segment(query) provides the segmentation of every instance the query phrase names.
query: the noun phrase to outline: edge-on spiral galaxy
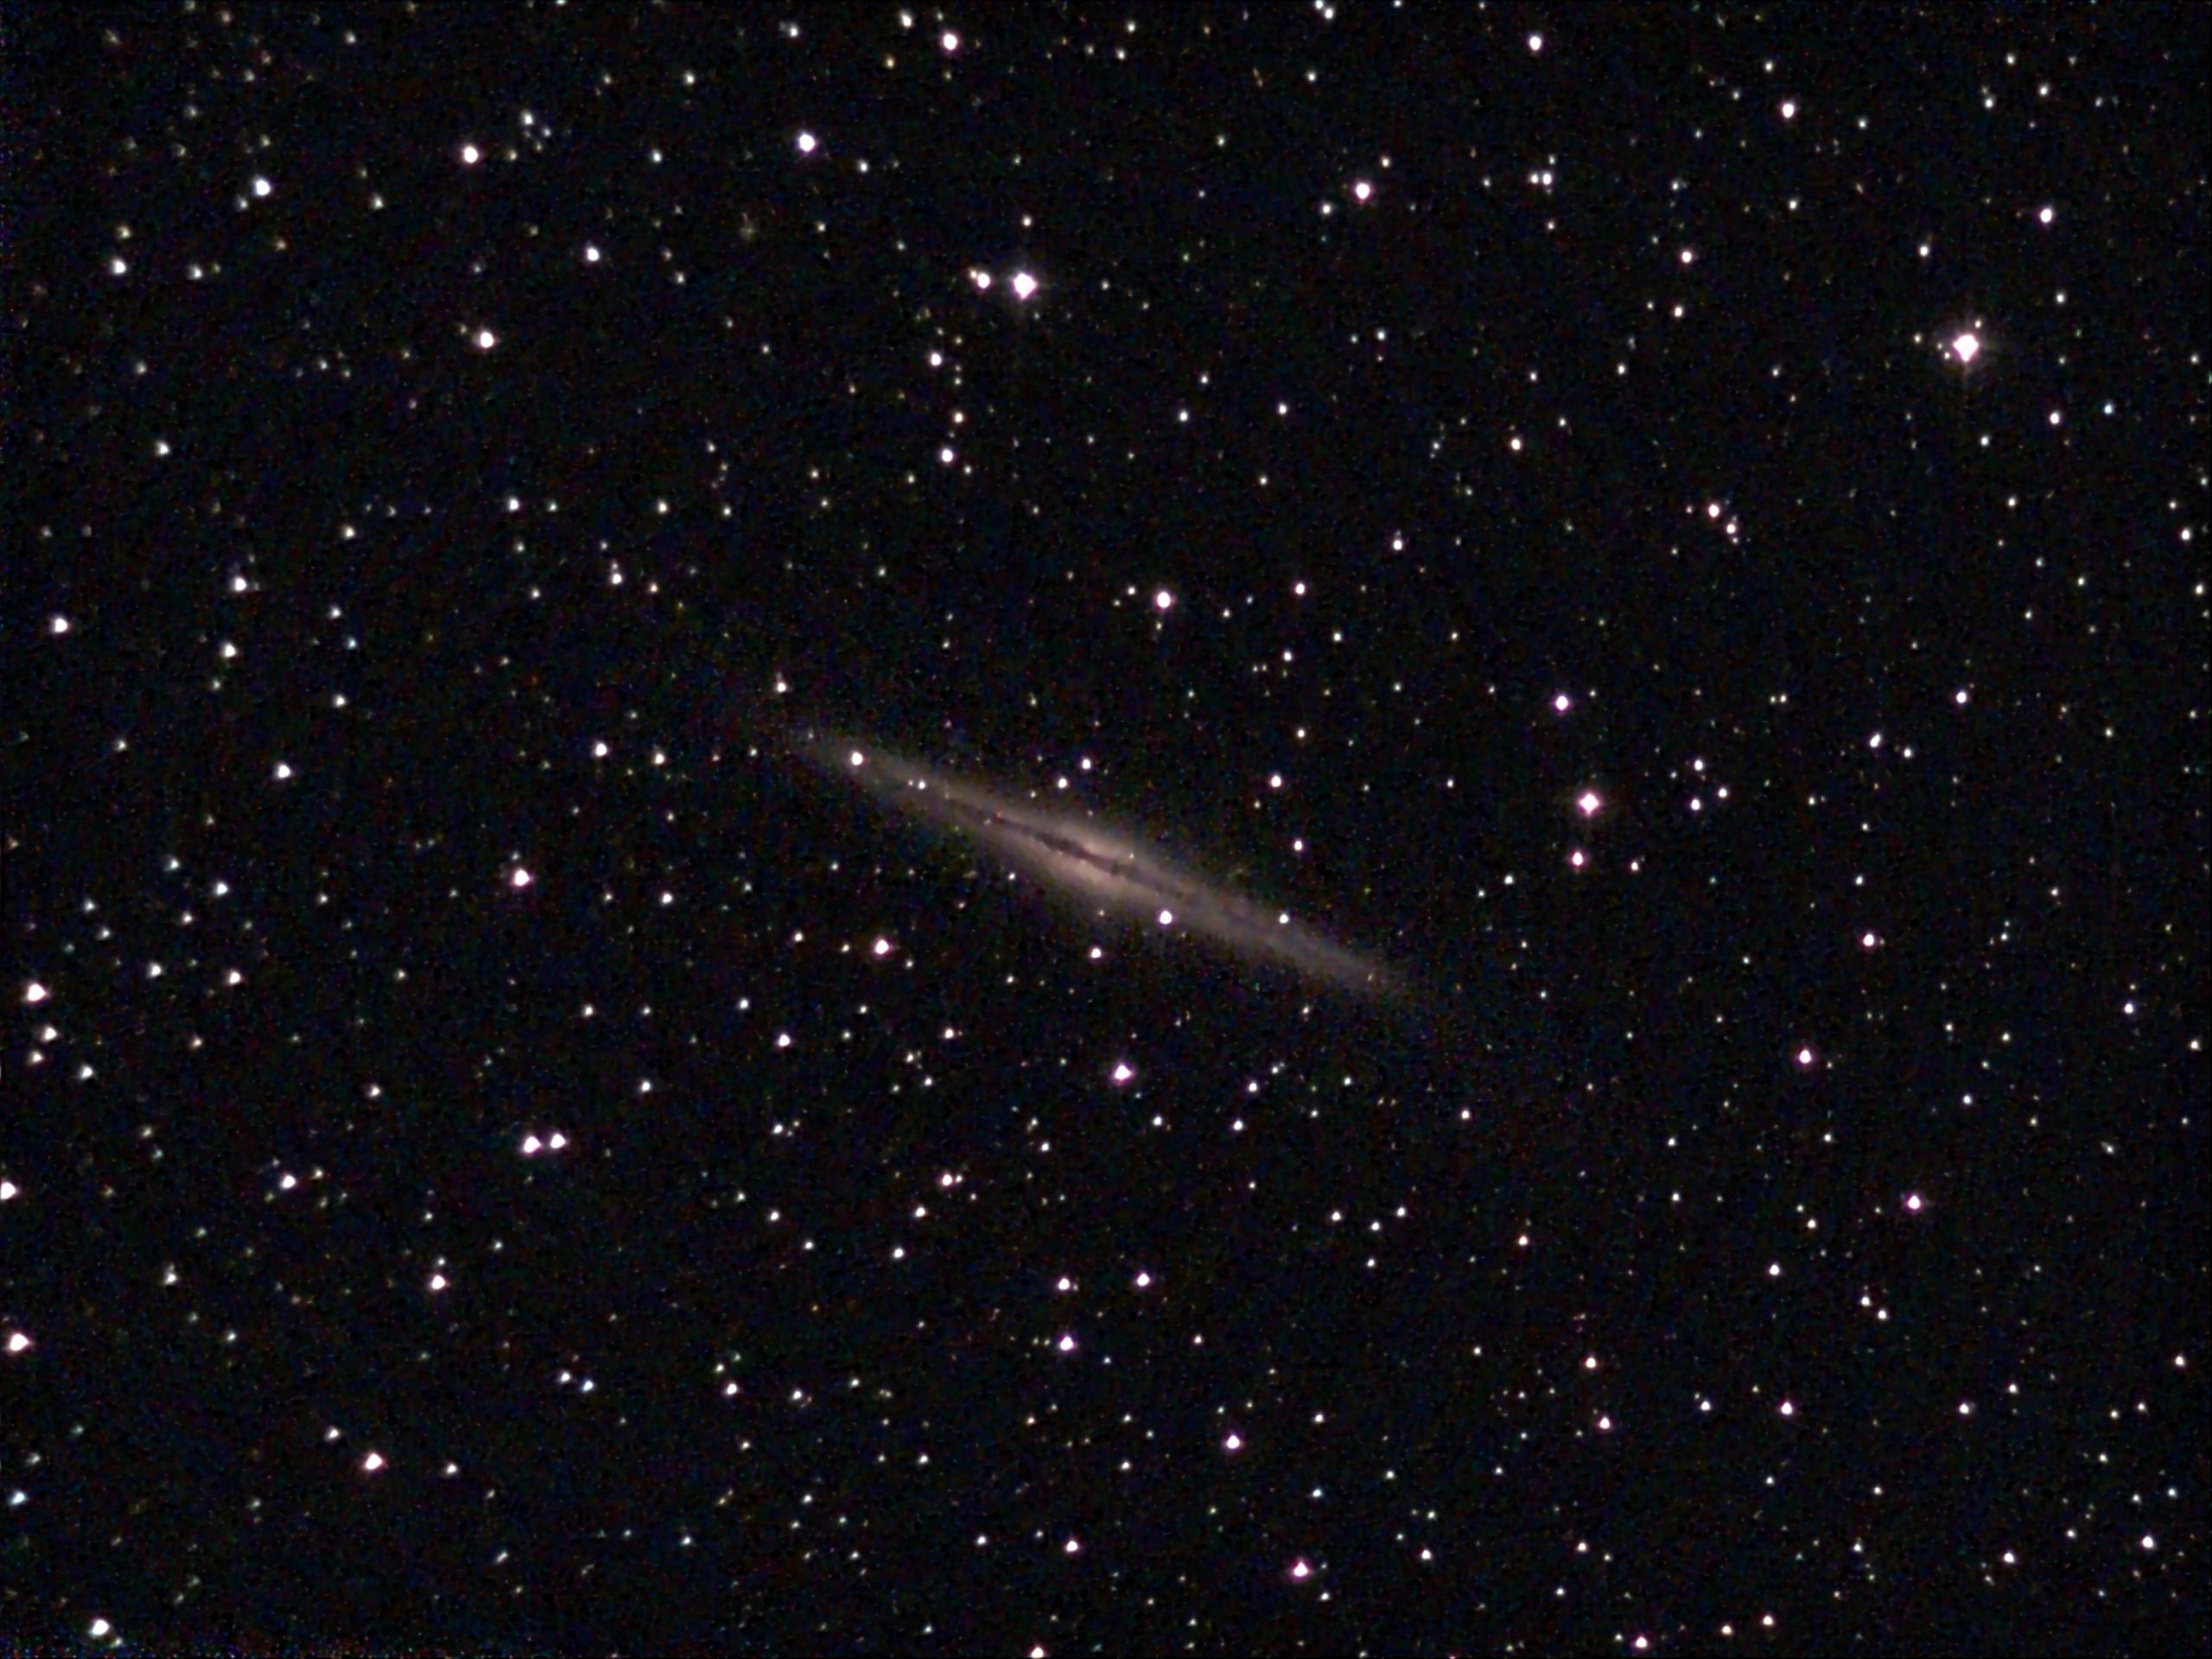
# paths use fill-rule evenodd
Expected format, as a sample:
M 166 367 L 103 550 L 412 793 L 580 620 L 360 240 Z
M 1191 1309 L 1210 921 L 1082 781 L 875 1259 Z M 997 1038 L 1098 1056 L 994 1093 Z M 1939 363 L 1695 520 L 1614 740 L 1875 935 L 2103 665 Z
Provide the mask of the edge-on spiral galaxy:
M 854 785 L 904 816 L 952 832 L 1001 858 L 1012 870 L 1091 914 L 1141 918 L 1155 928 L 1172 930 L 1252 961 L 1280 965 L 1314 982 L 1367 997 L 1389 997 L 1399 988 L 1389 967 L 1324 936 L 1279 908 L 1266 906 L 1176 864 L 1131 836 L 1105 828 L 1089 814 L 1048 810 L 859 740 L 807 728 L 791 734 L 793 750 L 822 771 Z

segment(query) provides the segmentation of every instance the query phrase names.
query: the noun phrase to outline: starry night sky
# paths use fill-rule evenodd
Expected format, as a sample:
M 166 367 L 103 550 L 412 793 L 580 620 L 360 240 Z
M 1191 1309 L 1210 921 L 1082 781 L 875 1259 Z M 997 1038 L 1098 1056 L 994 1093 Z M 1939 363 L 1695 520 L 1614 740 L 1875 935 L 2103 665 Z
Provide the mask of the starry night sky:
M 1402 9 L 1322 5 L 921 10 L 183 7 L 17 15 L 8 55 L 7 1039 L 0 1131 L 0 1643 L 727 1652 L 2201 1651 L 2207 1642 L 2207 64 L 2201 10 Z M 1402 972 L 1420 995 L 1367 1001 L 1158 928 L 1090 923 L 979 849 L 798 760 L 785 740 L 817 721 L 1058 809 L 1096 812 Z

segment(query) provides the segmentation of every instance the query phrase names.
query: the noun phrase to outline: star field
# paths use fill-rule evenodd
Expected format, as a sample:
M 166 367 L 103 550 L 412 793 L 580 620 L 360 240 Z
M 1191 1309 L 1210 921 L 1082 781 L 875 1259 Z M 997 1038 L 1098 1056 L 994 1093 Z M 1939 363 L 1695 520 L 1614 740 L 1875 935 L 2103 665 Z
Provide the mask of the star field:
M 0 1643 L 30 1649 L 1374 1653 L 2203 1650 L 2207 1431 L 2207 167 L 2203 33 L 2165 14 L 1258 8 L 269 8 L 26 13 L 14 54 L 6 1100 L 0 1119 Z M 1389 965 L 1394 994 L 1370 999 L 1186 936 L 1187 903 L 1121 920 L 1078 912 L 950 823 L 892 813 L 791 749 L 817 721 L 1071 823 L 1118 824 L 1230 894 Z

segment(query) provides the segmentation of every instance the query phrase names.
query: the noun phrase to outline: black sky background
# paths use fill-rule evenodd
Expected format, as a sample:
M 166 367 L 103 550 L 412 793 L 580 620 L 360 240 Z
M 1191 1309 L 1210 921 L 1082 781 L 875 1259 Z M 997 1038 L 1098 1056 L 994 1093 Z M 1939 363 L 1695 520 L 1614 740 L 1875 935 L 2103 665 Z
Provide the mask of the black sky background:
M 0 1131 L 0 1638 L 28 1647 L 690 1651 L 2202 1651 L 2206 1529 L 2206 85 L 2202 15 L 2179 9 L 1786 9 L 208 7 L 22 13 L 8 46 L 7 1105 Z M 1419 1007 L 1376 1009 L 1180 940 L 1084 927 L 993 864 L 791 763 L 779 736 L 816 718 L 1008 788 L 1096 809 L 1420 976 Z

